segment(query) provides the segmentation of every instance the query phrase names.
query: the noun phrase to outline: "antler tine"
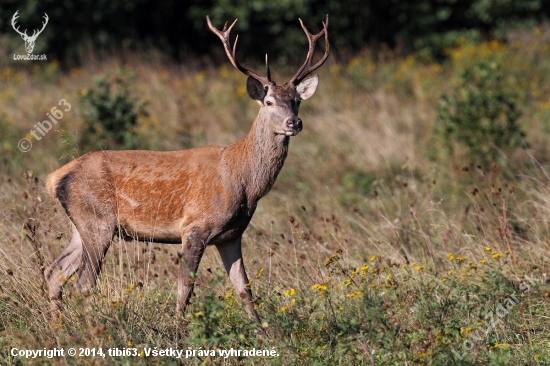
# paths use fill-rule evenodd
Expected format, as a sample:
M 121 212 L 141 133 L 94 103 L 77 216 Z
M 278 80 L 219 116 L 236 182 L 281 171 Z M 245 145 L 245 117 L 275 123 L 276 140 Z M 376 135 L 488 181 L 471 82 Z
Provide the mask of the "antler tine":
M 12 18 L 12 22 L 11 23 L 14 30 L 21 35 L 23 35 L 27 36 L 26 34 L 26 30 L 23 32 L 19 31 L 19 27 L 18 25 L 16 29 L 16 20 L 19 16 L 18 13 L 18 9 Z
M 322 22 L 323 26 L 323 30 L 318 33 L 314 35 L 309 32 L 301 19 L 299 19 L 301 25 L 308 39 L 309 47 L 305 62 L 290 81 L 290 83 L 294 83 L 296 85 L 312 72 L 324 64 L 329 54 L 330 48 L 328 36 L 328 32 L 329 18 L 327 13 L 326 17 L 326 21 Z M 319 38 L 325 35 L 325 54 L 315 65 L 311 66 L 312 61 L 316 44 Z
M 41 30 L 36 33 L 36 29 L 35 32 L 37 37 L 45 28 L 48 23 L 49 18 L 45 12 L 45 15 L 43 17 L 45 18 L 45 22 L 42 22 L 43 26 Z M 33 37 L 35 36 L 33 32 Z
M 231 48 L 229 37 L 231 31 L 233 27 L 236 23 L 237 19 L 227 29 L 227 21 L 221 31 L 216 28 L 212 25 L 211 20 L 207 14 L 207 23 L 211 31 L 217 35 L 222 42 L 225 51 L 232 65 L 237 69 L 246 75 L 254 78 L 260 82 L 264 85 L 271 82 L 269 68 L 267 69 L 268 73 L 267 77 L 263 77 L 248 69 L 242 66 L 238 61 L 236 55 L 236 49 L 238 41 L 238 34 L 235 40 L 233 47 Z
M 268 62 L 268 55 L 267 53 L 265 58 L 266 72 L 267 78 L 270 82 L 271 81 L 271 77 L 270 70 Z
M 16 20 L 19 16 L 18 13 L 18 9 L 14 15 L 13 14 L 11 25 L 12 23 L 12 28 L 13 26 L 15 30 L 15 26 Z

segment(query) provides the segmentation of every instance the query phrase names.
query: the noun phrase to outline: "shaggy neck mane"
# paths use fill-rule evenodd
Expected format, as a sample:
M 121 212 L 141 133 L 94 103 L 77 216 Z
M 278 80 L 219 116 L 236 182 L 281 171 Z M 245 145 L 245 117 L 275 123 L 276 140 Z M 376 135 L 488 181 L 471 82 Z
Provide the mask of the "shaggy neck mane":
M 230 181 L 235 182 L 239 186 L 234 188 L 245 192 L 247 199 L 249 208 L 255 208 L 257 201 L 266 194 L 267 194 L 272 187 L 283 165 L 288 152 L 289 140 L 289 136 L 279 135 L 275 134 L 271 128 L 270 124 L 264 115 L 262 107 L 248 134 L 225 149 L 223 157 L 224 164 L 228 169 L 228 173 L 234 178 Z

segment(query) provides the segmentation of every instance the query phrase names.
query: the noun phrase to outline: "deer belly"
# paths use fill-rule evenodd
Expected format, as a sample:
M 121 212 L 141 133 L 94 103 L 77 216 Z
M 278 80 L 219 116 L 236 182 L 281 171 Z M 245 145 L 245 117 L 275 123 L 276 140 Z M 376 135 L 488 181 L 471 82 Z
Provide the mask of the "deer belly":
M 181 243 L 181 235 L 179 222 L 175 222 L 167 225 L 153 222 L 137 222 L 129 220 L 120 223 L 121 230 L 125 236 L 144 241 L 149 241 L 163 243 Z

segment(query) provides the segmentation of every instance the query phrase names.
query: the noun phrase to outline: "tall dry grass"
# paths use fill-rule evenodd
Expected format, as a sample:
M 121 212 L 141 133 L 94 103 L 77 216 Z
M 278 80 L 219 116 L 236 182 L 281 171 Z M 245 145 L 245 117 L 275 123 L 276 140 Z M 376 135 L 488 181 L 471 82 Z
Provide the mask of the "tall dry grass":
M 92 76 L 108 73 L 114 75 L 121 66 L 137 75 L 130 82 L 136 97 L 147 103 L 148 116 L 140 116 L 137 131 L 152 149 L 168 150 L 208 144 L 229 144 L 248 132 L 259 106 L 247 97 L 243 75 L 226 67 L 204 69 L 146 61 L 136 55 L 122 62 L 116 57 L 91 61 L 76 70 L 62 71 L 54 61 L 28 70 L 5 67 L 0 71 L 0 274 L 0 363 L 10 365 L 29 363 L 8 355 L 10 348 L 103 347 L 277 347 L 284 356 L 270 360 L 230 359 L 229 363 L 370 364 L 451 364 L 548 362 L 548 286 L 550 202 L 547 141 L 550 113 L 549 45 L 547 31 L 536 29 L 503 43 L 497 41 L 475 44 L 462 39 L 444 64 L 411 56 L 404 59 L 381 53 L 376 64 L 367 53 L 344 65 L 332 60 L 323 68 L 318 93 L 302 105 L 303 133 L 292 139 L 290 153 L 274 189 L 262 201 L 244 237 L 244 254 L 254 293 L 259 296 L 259 311 L 269 324 L 272 341 L 257 340 L 241 306 L 232 297 L 229 283 L 220 271 L 221 262 L 214 250 L 207 250 L 199 272 L 198 291 L 186 316 L 187 330 L 179 331 L 174 317 L 177 246 L 114 240 L 94 297 L 84 300 L 72 286 L 74 278 L 66 278 L 66 308 L 62 316 L 50 313 L 40 268 L 58 256 L 70 238 L 69 220 L 44 192 L 45 175 L 85 152 L 77 140 L 86 127 L 79 101 L 91 86 Z M 434 126 L 437 104 L 442 93 L 454 88 L 459 72 L 481 60 L 493 60 L 505 66 L 522 96 L 522 125 L 531 144 L 530 150 L 503 151 L 507 166 L 480 166 L 460 155 L 448 156 Z M 539 283 L 520 306 L 512 310 L 504 326 L 480 340 L 463 361 L 453 355 L 488 309 L 514 291 L 526 275 Z M 53 130 L 24 154 L 16 146 L 62 97 L 74 106 Z M 168 359 L 68 359 L 31 361 L 72 364 L 177 363 Z M 221 360 L 202 358 L 190 362 L 219 364 Z M 274 80 L 285 80 L 286 71 Z M 456 302 L 446 301 L 451 292 Z

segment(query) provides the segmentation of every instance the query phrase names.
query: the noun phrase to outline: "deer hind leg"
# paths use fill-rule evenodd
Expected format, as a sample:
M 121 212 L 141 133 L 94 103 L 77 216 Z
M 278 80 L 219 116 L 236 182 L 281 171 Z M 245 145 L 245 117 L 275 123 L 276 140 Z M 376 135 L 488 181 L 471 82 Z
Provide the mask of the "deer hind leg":
M 237 239 L 216 245 L 221 257 L 222 261 L 236 292 L 240 299 L 244 302 L 246 311 L 251 319 L 258 323 L 260 322 L 259 316 L 254 308 L 255 306 L 251 291 L 247 285 L 249 282 L 245 269 L 242 256 L 241 243 L 241 237 L 237 238 Z
M 94 288 L 101 270 L 103 260 L 114 236 L 116 225 L 114 220 L 95 217 L 87 222 L 77 226 L 82 237 L 82 250 L 80 271 L 78 272 L 77 284 L 81 292 L 85 294 L 89 292 Z
M 66 249 L 62 253 L 45 271 L 46 282 L 48 289 L 50 298 L 54 306 L 58 307 L 58 303 L 61 299 L 62 295 L 62 289 L 68 278 L 72 276 L 77 270 L 81 263 L 82 257 L 82 239 L 77 229 L 73 223 L 72 225 L 73 235 Z

